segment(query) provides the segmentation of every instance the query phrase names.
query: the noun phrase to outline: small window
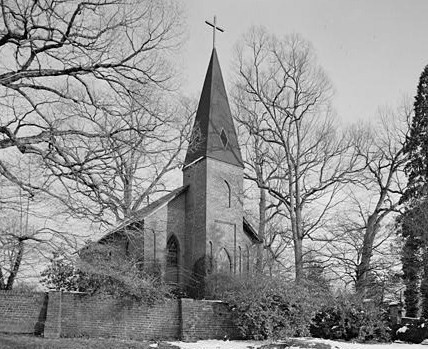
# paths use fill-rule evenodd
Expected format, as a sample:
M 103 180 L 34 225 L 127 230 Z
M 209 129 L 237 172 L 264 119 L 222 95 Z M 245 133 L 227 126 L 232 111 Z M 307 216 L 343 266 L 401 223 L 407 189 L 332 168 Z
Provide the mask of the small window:
M 231 197 L 232 193 L 231 192 L 231 188 L 229 184 L 226 180 L 224 180 L 225 186 L 225 191 L 226 199 L 225 204 L 226 202 L 226 207 L 231 207 Z
M 228 139 L 225 131 L 224 130 L 223 128 L 220 135 L 220 138 L 222 142 L 224 148 L 226 148 L 228 143 Z

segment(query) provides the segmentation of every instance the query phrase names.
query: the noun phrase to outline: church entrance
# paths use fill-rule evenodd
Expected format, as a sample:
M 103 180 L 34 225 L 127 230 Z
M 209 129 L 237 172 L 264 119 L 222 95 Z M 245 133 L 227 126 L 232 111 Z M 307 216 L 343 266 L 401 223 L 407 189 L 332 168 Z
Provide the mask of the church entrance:
M 177 238 L 173 235 L 168 239 L 167 246 L 166 274 L 165 277 L 167 283 L 173 285 L 179 285 L 179 244 Z

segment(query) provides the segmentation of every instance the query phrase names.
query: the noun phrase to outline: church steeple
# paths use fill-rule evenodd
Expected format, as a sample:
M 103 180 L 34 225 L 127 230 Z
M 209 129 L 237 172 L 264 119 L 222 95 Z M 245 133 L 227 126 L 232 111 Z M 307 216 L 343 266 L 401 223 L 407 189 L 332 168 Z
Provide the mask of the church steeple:
M 243 167 L 243 163 L 228 100 L 224 83 L 218 59 L 216 49 L 213 48 L 201 95 L 193 128 L 192 137 L 195 141 L 194 146 L 190 147 L 187 152 L 184 165 L 188 165 L 197 160 L 208 157 L 241 167 Z

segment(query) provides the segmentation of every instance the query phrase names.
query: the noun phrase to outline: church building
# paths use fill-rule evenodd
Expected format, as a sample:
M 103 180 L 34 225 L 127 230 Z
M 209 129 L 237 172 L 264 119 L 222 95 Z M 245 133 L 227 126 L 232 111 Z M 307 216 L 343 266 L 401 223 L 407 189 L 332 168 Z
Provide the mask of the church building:
M 244 216 L 243 207 L 243 171 L 244 167 L 216 50 L 213 48 L 200 98 L 192 133 L 195 144 L 188 149 L 182 170 L 183 174 L 183 185 L 137 212 L 133 218 L 123 223 L 104 237 L 99 242 L 114 242 L 122 252 L 134 256 L 142 266 L 158 269 L 168 283 L 176 285 L 190 296 L 198 298 L 204 295 L 204 279 L 206 275 L 216 272 L 240 275 L 251 273 L 255 252 L 255 246 L 262 241 Z

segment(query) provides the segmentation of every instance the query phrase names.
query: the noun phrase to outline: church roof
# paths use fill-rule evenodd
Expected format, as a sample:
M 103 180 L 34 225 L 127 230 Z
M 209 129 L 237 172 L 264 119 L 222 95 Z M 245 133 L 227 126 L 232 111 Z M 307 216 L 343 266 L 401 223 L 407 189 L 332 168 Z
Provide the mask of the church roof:
M 208 67 L 199 103 L 192 133 L 192 139 L 194 139 L 196 144 L 188 149 L 185 160 L 185 166 L 203 157 L 209 157 L 232 164 L 243 167 L 243 163 L 238 142 L 225 87 L 217 55 L 216 49 L 214 47 Z
M 262 243 L 263 241 L 259 236 L 255 229 L 244 216 L 243 218 L 243 229 L 244 231 L 254 243 Z
M 115 228 L 102 237 L 99 241 L 101 241 L 110 236 L 123 230 L 124 228 L 129 226 L 136 222 L 140 222 L 158 210 L 166 205 L 175 198 L 187 190 L 188 186 L 183 186 L 174 190 L 162 197 L 143 208 L 135 212 L 132 217 L 124 221 L 119 225 Z

